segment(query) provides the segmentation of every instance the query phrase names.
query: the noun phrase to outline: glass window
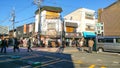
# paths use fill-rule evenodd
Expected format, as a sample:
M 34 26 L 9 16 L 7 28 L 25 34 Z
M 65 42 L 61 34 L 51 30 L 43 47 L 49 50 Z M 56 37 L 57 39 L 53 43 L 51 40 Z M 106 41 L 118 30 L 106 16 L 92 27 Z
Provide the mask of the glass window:
M 120 43 L 120 38 L 116 38 L 116 43 Z
M 104 43 L 104 39 L 98 39 L 98 43 Z
M 85 13 L 85 18 L 88 19 L 93 19 L 94 15 L 93 13 Z
M 102 25 L 101 30 L 103 30 L 103 26 Z
M 97 27 L 98 30 L 100 30 L 100 27 Z
M 98 31 L 98 34 L 100 34 L 100 31 Z
M 104 38 L 104 42 L 107 43 L 113 43 L 113 41 L 114 43 L 113 38 Z

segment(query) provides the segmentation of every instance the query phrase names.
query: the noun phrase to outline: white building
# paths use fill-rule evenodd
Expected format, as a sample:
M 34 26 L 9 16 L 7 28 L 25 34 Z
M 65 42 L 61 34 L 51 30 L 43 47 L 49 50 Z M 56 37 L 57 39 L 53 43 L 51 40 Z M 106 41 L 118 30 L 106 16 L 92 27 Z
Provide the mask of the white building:
M 42 7 L 40 12 L 42 13 L 40 14 L 39 14 L 39 10 L 36 11 L 35 22 L 35 32 L 39 32 L 40 30 L 41 35 L 45 37 L 52 37 L 56 38 L 56 37 L 60 36 L 60 32 L 62 31 L 61 25 L 62 21 L 61 22 L 60 14 L 62 11 L 63 10 L 59 7 L 44 6 Z M 42 15 L 40 17 L 40 26 L 38 25 L 39 23 L 39 15 Z
M 82 33 L 84 37 L 94 37 L 95 35 L 95 11 L 90 9 L 83 8 L 79 8 L 81 9 L 78 9 L 72 12 L 65 16 L 64 17 L 65 20 L 78 21 L 75 23 L 79 23 L 78 24 L 77 32 L 81 32 Z
M 102 23 L 96 23 L 96 28 L 95 29 L 97 36 L 103 36 L 104 28 L 104 24 Z
M 9 34 L 9 27 L 7 26 L 0 26 L 0 34 Z

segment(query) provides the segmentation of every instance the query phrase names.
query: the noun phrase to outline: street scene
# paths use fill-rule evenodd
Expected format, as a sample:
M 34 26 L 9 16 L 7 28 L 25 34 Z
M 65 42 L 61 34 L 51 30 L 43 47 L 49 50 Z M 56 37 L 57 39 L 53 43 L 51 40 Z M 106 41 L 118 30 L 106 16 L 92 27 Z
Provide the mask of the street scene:
M 21 1 L 11 0 L 7 1 L 5 0 L 1 0 L 0 5 L 0 68 L 120 68 L 120 12 L 119 14 L 120 10 L 119 8 L 120 4 L 120 0 L 89 0 L 91 1 L 83 0 L 77 0 L 73 2 L 72 0 L 54 0 L 56 1 L 50 0 L 19 0 Z
M 120 58 L 120 54 L 118 53 L 108 53 L 110 52 L 98 53 L 94 52 L 91 54 L 87 52 L 82 52 L 76 49 L 77 48 L 70 47 L 64 48 L 64 49 L 63 53 L 60 53 L 56 51 L 59 49 L 55 48 L 33 48 L 33 52 L 27 52 L 27 49 L 23 48 L 21 48 L 21 52 L 19 52 L 13 53 L 12 47 L 10 47 L 9 49 L 8 47 L 8 52 L 5 54 L 0 54 L 0 67 L 5 68 L 10 68 L 8 67 L 15 68 L 119 68 L 120 66 L 120 60 L 117 60 Z

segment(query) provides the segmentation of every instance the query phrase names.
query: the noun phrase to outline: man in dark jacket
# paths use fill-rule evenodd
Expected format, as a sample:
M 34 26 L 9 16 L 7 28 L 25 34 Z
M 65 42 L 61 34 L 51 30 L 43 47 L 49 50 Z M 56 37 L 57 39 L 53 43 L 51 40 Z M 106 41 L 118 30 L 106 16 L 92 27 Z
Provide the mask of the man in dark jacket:
M 7 39 L 5 38 L 2 39 L 1 50 L 1 54 L 4 50 L 4 53 L 6 53 L 6 47 L 8 46 L 7 41 Z

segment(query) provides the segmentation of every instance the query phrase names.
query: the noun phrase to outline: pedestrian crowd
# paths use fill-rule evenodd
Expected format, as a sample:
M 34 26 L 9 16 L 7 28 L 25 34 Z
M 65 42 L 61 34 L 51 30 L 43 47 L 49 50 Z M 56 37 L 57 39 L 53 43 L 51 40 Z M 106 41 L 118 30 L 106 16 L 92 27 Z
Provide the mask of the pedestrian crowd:
M 20 52 L 20 48 L 19 47 L 23 45 L 23 40 L 20 40 L 15 37 L 11 38 L 7 39 L 9 38 L 0 37 L 0 48 L 1 48 L 0 52 L 3 53 L 7 53 L 7 49 L 9 46 L 13 46 L 13 52 L 17 52 L 16 51 Z M 30 48 L 32 47 L 31 42 L 32 41 L 31 38 L 28 38 L 26 42 L 28 43 L 26 43 L 27 51 L 27 52 L 32 51 L 30 52 L 34 51 Z
M 18 47 L 26 47 L 27 48 L 27 52 L 31 52 L 30 51 L 32 52 L 33 51 L 31 47 L 37 46 L 41 47 L 45 46 L 43 47 L 50 47 L 51 43 L 50 45 L 49 39 L 46 38 L 45 40 L 47 41 L 42 40 L 40 41 L 37 37 L 33 38 L 32 37 L 26 38 L 22 38 L 18 39 L 15 37 L 11 38 L 7 39 L 9 38 L 0 37 L 0 45 L 1 51 L 0 52 L 2 53 L 6 53 L 6 51 L 7 47 L 12 46 L 13 46 L 13 52 L 17 52 L 15 51 L 20 52 L 20 48 Z M 92 53 L 93 48 L 94 44 L 94 42 L 92 38 L 89 38 L 89 40 L 87 40 L 87 44 L 86 43 L 85 39 L 83 38 L 85 37 L 81 38 L 78 40 L 74 39 L 74 38 L 71 40 L 65 40 L 63 44 L 62 42 L 62 45 L 60 43 L 59 39 L 58 41 L 55 41 L 55 45 L 61 48 L 60 49 L 61 50 L 63 51 L 64 47 L 68 46 L 75 47 L 80 51 L 84 52 L 86 50 L 84 49 L 86 46 L 86 44 L 88 48 L 89 49 L 87 49 L 89 53 Z M 62 47 L 59 46 L 61 45 L 62 46 Z
M 92 53 L 93 48 L 94 44 L 94 40 L 91 38 L 86 39 L 88 40 L 83 39 L 85 38 L 83 37 L 78 40 L 74 39 L 73 37 L 72 41 L 71 39 L 69 43 L 66 41 L 67 44 L 65 45 L 68 45 L 72 47 L 76 47 L 78 50 L 83 52 L 86 51 L 90 53 Z

